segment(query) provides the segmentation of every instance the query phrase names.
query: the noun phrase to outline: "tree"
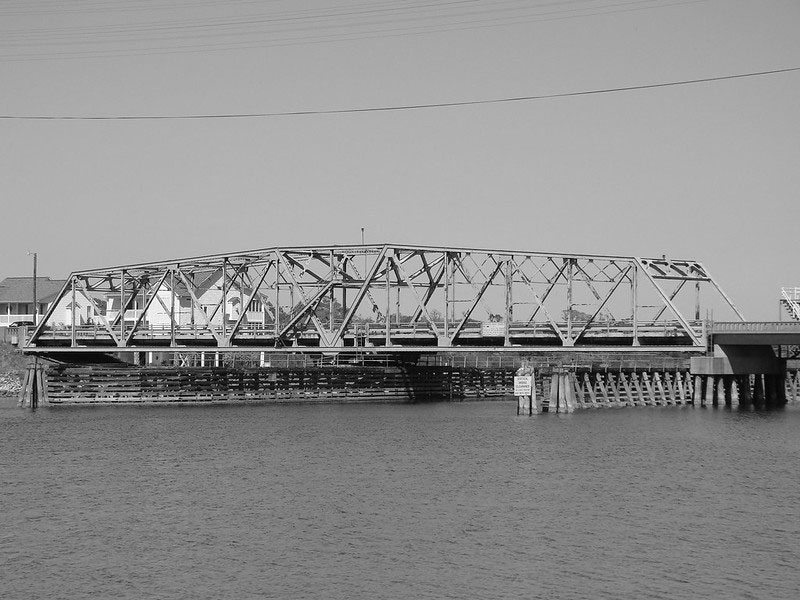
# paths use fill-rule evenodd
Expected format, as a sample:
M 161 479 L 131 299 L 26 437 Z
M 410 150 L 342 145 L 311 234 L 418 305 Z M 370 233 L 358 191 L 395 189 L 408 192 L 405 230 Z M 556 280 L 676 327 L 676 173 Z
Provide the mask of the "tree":
M 565 323 L 569 319 L 570 314 L 572 322 L 587 322 L 591 319 L 592 315 L 578 310 L 574 308 L 570 310 L 562 310 L 562 317 Z

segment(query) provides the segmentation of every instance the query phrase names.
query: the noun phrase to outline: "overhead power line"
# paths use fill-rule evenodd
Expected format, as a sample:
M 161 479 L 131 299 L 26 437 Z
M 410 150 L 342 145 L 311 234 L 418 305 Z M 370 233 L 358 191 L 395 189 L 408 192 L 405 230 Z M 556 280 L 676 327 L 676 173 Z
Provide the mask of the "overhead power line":
M 635 91 L 706 83 L 795 72 L 800 71 L 800 67 L 787 68 L 712 77 L 630 86 L 606 88 L 569 92 L 463 101 L 337 109 L 315 110 L 303 110 L 271 112 L 198 114 L 89 116 L 73 115 L 0 115 L 0 119 L 11 120 L 101 121 L 166 120 L 196 120 L 262 118 L 384 112 L 405 111 L 533 101 Z
M 518 25 L 529 23 L 604 16 L 701 3 L 709 0 L 548 0 L 537 3 L 526 0 L 374 0 L 308 9 L 270 10 L 246 14 L 236 10 L 236 4 L 209 1 L 220 9 L 226 8 L 225 14 L 201 11 L 204 16 L 187 15 L 184 11 L 171 11 L 158 20 L 107 18 L 92 19 L 90 23 L 78 16 L 56 26 L 46 20 L 33 26 L 0 27 L 0 63 L 51 60 L 71 60 L 176 54 L 186 54 L 306 45 L 373 39 L 382 39 Z M 141 9 L 152 4 L 115 2 L 115 9 Z M 52 18 L 61 4 L 60 0 L 43 13 Z M 102 5 L 80 3 L 80 13 L 93 6 L 101 13 Z M 8 7 L 0 7 L 0 24 L 4 14 Z M 168 2 L 164 9 L 181 6 Z M 37 4 L 37 14 L 43 9 Z

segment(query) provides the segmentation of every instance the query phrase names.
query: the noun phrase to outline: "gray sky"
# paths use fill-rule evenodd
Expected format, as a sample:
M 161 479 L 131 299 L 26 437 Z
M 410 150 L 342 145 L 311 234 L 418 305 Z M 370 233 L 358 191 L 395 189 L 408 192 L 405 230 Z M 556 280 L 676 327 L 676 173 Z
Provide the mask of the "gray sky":
M 800 72 L 624 92 L 421 110 L 232 119 L 154 120 L 48 120 L 0 119 L 1 277 L 30 273 L 29 249 L 39 252 L 40 274 L 64 278 L 71 270 L 264 247 L 359 242 L 361 226 L 371 242 L 690 258 L 702 261 L 749 319 L 775 319 L 780 285 L 800 285 L 797 257 L 800 238 Z M 0 114 L 8 116 L 157 116 L 317 111 L 497 99 L 644 85 L 800 67 L 800 3 L 795 0 L 374 0 L 182 0 L 170 3 L 153 0 L 0 0 Z

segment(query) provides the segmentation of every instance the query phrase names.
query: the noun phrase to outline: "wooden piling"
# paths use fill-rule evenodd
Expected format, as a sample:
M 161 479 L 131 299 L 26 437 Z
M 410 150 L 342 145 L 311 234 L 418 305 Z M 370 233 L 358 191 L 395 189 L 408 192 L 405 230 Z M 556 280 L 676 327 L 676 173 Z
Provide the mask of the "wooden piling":
M 28 396 L 28 389 L 30 384 L 30 380 L 31 374 L 30 368 L 27 368 L 24 375 L 23 379 L 23 383 L 19 393 L 18 404 L 20 406 L 28 406 L 27 402 Z
M 704 395 L 703 404 L 708 407 L 715 405 L 714 386 L 715 381 L 713 376 L 704 376 Z
M 792 402 L 796 402 L 800 401 L 800 371 L 795 371 L 792 373 L 787 373 L 787 399 Z
M 664 372 L 664 386 L 667 392 L 668 403 L 673 404 L 677 404 L 677 401 L 674 386 L 674 381 L 669 372 Z
M 649 405 L 656 405 L 656 400 L 653 387 L 648 373 L 643 371 L 642 376 L 642 381 L 644 385 L 644 389 L 646 390 L 646 398 L 645 402 Z
M 633 387 L 635 391 L 636 397 L 636 405 L 643 406 L 647 404 L 646 399 L 644 391 L 642 386 L 640 382 L 640 377 L 638 373 L 634 372 L 632 375 L 632 381 Z
M 726 406 L 725 389 L 724 383 L 725 378 L 722 376 L 714 376 L 715 386 L 715 391 L 713 400 L 714 406 Z
M 550 376 L 550 386 L 549 391 L 547 408 L 547 412 L 557 412 L 558 402 L 558 378 L 557 373 L 553 372 Z M 545 407 L 543 405 L 543 412 Z
M 668 398 L 659 372 L 655 372 L 653 376 L 654 388 L 657 393 L 660 397 L 660 401 L 659 404 L 664 405 L 669 404 Z
M 702 406 L 703 402 L 702 389 L 703 380 L 700 375 L 696 375 L 694 379 L 693 398 L 693 402 L 694 406 Z
M 750 410 L 752 407 L 752 396 L 751 377 L 748 375 L 738 376 L 738 384 L 739 408 L 743 410 Z
M 765 407 L 765 397 L 764 376 L 759 374 L 754 376 L 753 393 L 753 404 L 756 409 L 760 410 Z
M 734 376 L 730 378 L 730 384 L 729 388 L 730 394 L 730 405 L 733 409 L 739 406 L 739 388 L 740 382 L 739 378 Z

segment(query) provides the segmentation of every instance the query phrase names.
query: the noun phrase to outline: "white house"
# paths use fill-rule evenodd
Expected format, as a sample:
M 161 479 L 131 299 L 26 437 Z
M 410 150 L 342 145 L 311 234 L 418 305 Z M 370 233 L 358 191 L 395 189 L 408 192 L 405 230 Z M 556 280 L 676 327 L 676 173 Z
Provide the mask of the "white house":
M 223 318 L 223 307 L 217 308 L 223 296 L 222 272 L 214 272 L 198 284 L 194 291 L 197 303 L 193 303 L 192 298 L 183 282 L 176 282 L 173 301 L 173 292 L 164 284 L 156 293 L 157 297 L 150 302 L 142 323 L 145 327 L 166 329 L 170 327 L 170 314 L 174 312 L 176 325 L 180 327 L 195 324 L 200 327 L 205 327 L 207 319 L 215 326 L 221 326 Z M 241 290 L 231 288 L 227 291 L 224 312 L 228 324 L 238 321 L 242 307 L 247 301 L 252 292 L 248 287 Z M 268 319 L 265 305 L 257 297 L 251 304 L 246 316 L 246 323 L 266 323 Z M 138 297 L 131 301 L 125 313 L 125 320 L 130 323 L 138 320 L 147 303 L 146 298 Z M 118 294 L 105 298 L 105 317 L 110 322 L 116 319 L 119 313 L 121 299 Z
M 33 290 L 33 277 L 9 277 L 0 282 L 0 327 L 8 327 L 11 323 L 22 322 L 33 322 L 42 317 L 67 281 L 61 280 L 52 280 L 47 277 L 36 277 L 36 297 L 37 310 L 34 309 Z

